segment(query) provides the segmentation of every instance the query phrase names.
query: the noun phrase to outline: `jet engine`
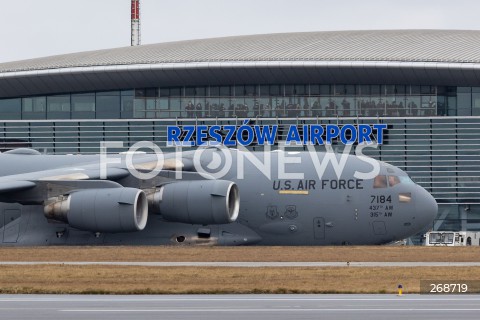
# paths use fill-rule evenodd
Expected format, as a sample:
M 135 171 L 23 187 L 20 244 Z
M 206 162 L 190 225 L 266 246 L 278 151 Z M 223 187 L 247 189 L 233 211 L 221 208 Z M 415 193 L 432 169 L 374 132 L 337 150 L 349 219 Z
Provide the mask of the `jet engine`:
M 146 225 L 148 216 L 148 202 L 145 193 L 141 190 L 133 188 L 107 188 L 103 189 L 88 189 L 76 191 L 70 194 L 62 196 L 49 200 L 44 208 L 44 213 L 47 219 L 51 220 L 64 222 L 75 228 L 86 231 L 114 233 L 140 231 L 144 229 Z
M 198 181 L 183 181 L 170 183 L 162 186 L 154 192 L 147 196 L 152 212 L 161 214 L 163 218 L 169 221 L 193 224 L 224 224 L 233 222 L 237 219 L 239 212 L 239 194 L 238 187 L 234 182 L 223 180 L 202 180 Z

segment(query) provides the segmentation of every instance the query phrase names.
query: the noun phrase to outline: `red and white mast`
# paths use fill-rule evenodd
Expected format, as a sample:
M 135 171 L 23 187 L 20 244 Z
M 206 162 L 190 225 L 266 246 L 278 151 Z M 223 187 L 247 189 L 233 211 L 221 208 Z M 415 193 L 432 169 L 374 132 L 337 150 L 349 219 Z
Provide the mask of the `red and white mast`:
M 131 0 L 131 46 L 137 46 L 141 44 L 140 33 L 140 0 Z

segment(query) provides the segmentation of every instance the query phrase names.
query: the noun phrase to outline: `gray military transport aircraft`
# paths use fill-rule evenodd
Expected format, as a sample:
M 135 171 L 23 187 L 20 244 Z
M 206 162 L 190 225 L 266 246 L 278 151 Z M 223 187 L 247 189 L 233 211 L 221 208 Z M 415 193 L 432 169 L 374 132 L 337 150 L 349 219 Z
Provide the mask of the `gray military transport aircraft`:
M 330 164 L 320 178 L 314 166 L 326 156 L 324 152 L 270 152 L 272 166 L 270 176 L 251 161 L 240 157 L 241 150 L 229 149 L 227 153 L 217 148 L 209 148 L 196 158 L 193 151 L 184 152 L 179 156 L 174 153 L 165 155 L 161 170 L 156 169 L 156 176 L 149 179 L 135 177 L 127 167 L 126 156 L 122 154 L 120 163 L 106 165 L 106 179 L 101 179 L 100 155 L 43 155 L 32 149 L 17 149 L 0 154 L 0 238 L 4 245 L 92 245 L 96 244 L 119 245 L 311 245 L 368 245 L 388 243 L 414 235 L 432 223 L 437 213 L 437 204 L 429 193 L 411 180 L 404 171 L 380 161 L 380 172 L 372 179 L 355 179 L 355 172 L 370 172 L 373 166 L 356 156 L 349 156 L 339 179 Z M 138 172 L 149 173 L 158 164 L 155 154 L 135 154 L 133 166 Z M 289 173 L 303 173 L 301 179 L 279 178 L 279 161 L 287 157 L 296 157 L 302 161 L 285 165 Z M 221 178 L 214 178 L 219 169 L 210 170 L 214 161 L 227 162 L 229 154 L 231 163 Z M 240 160 L 244 168 L 243 176 L 239 177 L 237 165 Z M 261 161 L 265 154 L 252 152 Z M 196 164 L 200 164 L 207 172 L 200 173 Z M 180 172 L 183 179 L 175 179 Z

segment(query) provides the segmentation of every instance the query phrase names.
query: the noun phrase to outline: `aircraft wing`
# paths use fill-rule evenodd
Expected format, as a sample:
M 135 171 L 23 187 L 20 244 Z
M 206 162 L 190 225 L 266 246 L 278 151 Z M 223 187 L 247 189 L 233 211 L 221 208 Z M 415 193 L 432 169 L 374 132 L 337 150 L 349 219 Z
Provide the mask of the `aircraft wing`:
M 59 169 L 40 171 L 23 174 L 13 175 L 1 178 L 0 179 L 0 193 L 8 193 L 17 192 L 34 188 L 41 182 L 90 180 L 98 180 L 102 178 L 100 170 L 91 168 L 86 169 L 74 168 L 62 168 L 64 169 Z M 106 175 L 107 180 L 117 180 L 125 177 L 129 175 L 128 170 L 121 168 L 107 168 Z
M 5 182 L 0 182 L 0 193 L 6 192 L 10 192 L 19 191 L 32 188 L 36 186 L 37 185 L 33 182 L 29 181 L 3 181 Z
M 102 171 L 99 163 L 93 163 L 75 164 L 53 169 L 42 170 L 23 173 L 0 177 L 0 194 L 11 193 L 17 193 L 21 191 L 28 190 L 40 185 L 39 182 L 51 182 L 91 180 L 105 180 L 116 181 L 131 176 L 131 172 L 126 166 L 124 160 L 116 166 L 107 165 L 106 170 Z M 157 163 L 156 158 L 146 158 L 133 164 L 133 169 L 139 172 L 156 172 L 159 178 L 150 180 L 151 185 L 144 187 L 153 187 L 164 183 L 169 180 L 174 179 L 174 172 L 177 170 L 186 170 L 184 161 L 171 158 L 164 159 L 161 167 L 157 167 Z M 195 180 L 206 179 L 193 172 L 185 171 L 184 175 L 187 180 Z M 192 167 L 187 159 L 188 167 Z

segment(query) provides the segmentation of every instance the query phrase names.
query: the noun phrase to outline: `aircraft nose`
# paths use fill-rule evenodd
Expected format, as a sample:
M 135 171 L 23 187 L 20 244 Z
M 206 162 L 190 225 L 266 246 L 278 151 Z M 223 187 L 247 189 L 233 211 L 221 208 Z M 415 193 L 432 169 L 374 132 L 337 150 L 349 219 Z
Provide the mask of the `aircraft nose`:
M 416 204 L 417 218 L 420 221 L 421 227 L 431 226 L 438 213 L 438 205 L 436 201 L 432 195 L 427 191 L 423 188 L 417 185 L 418 189 L 416 200 Z

